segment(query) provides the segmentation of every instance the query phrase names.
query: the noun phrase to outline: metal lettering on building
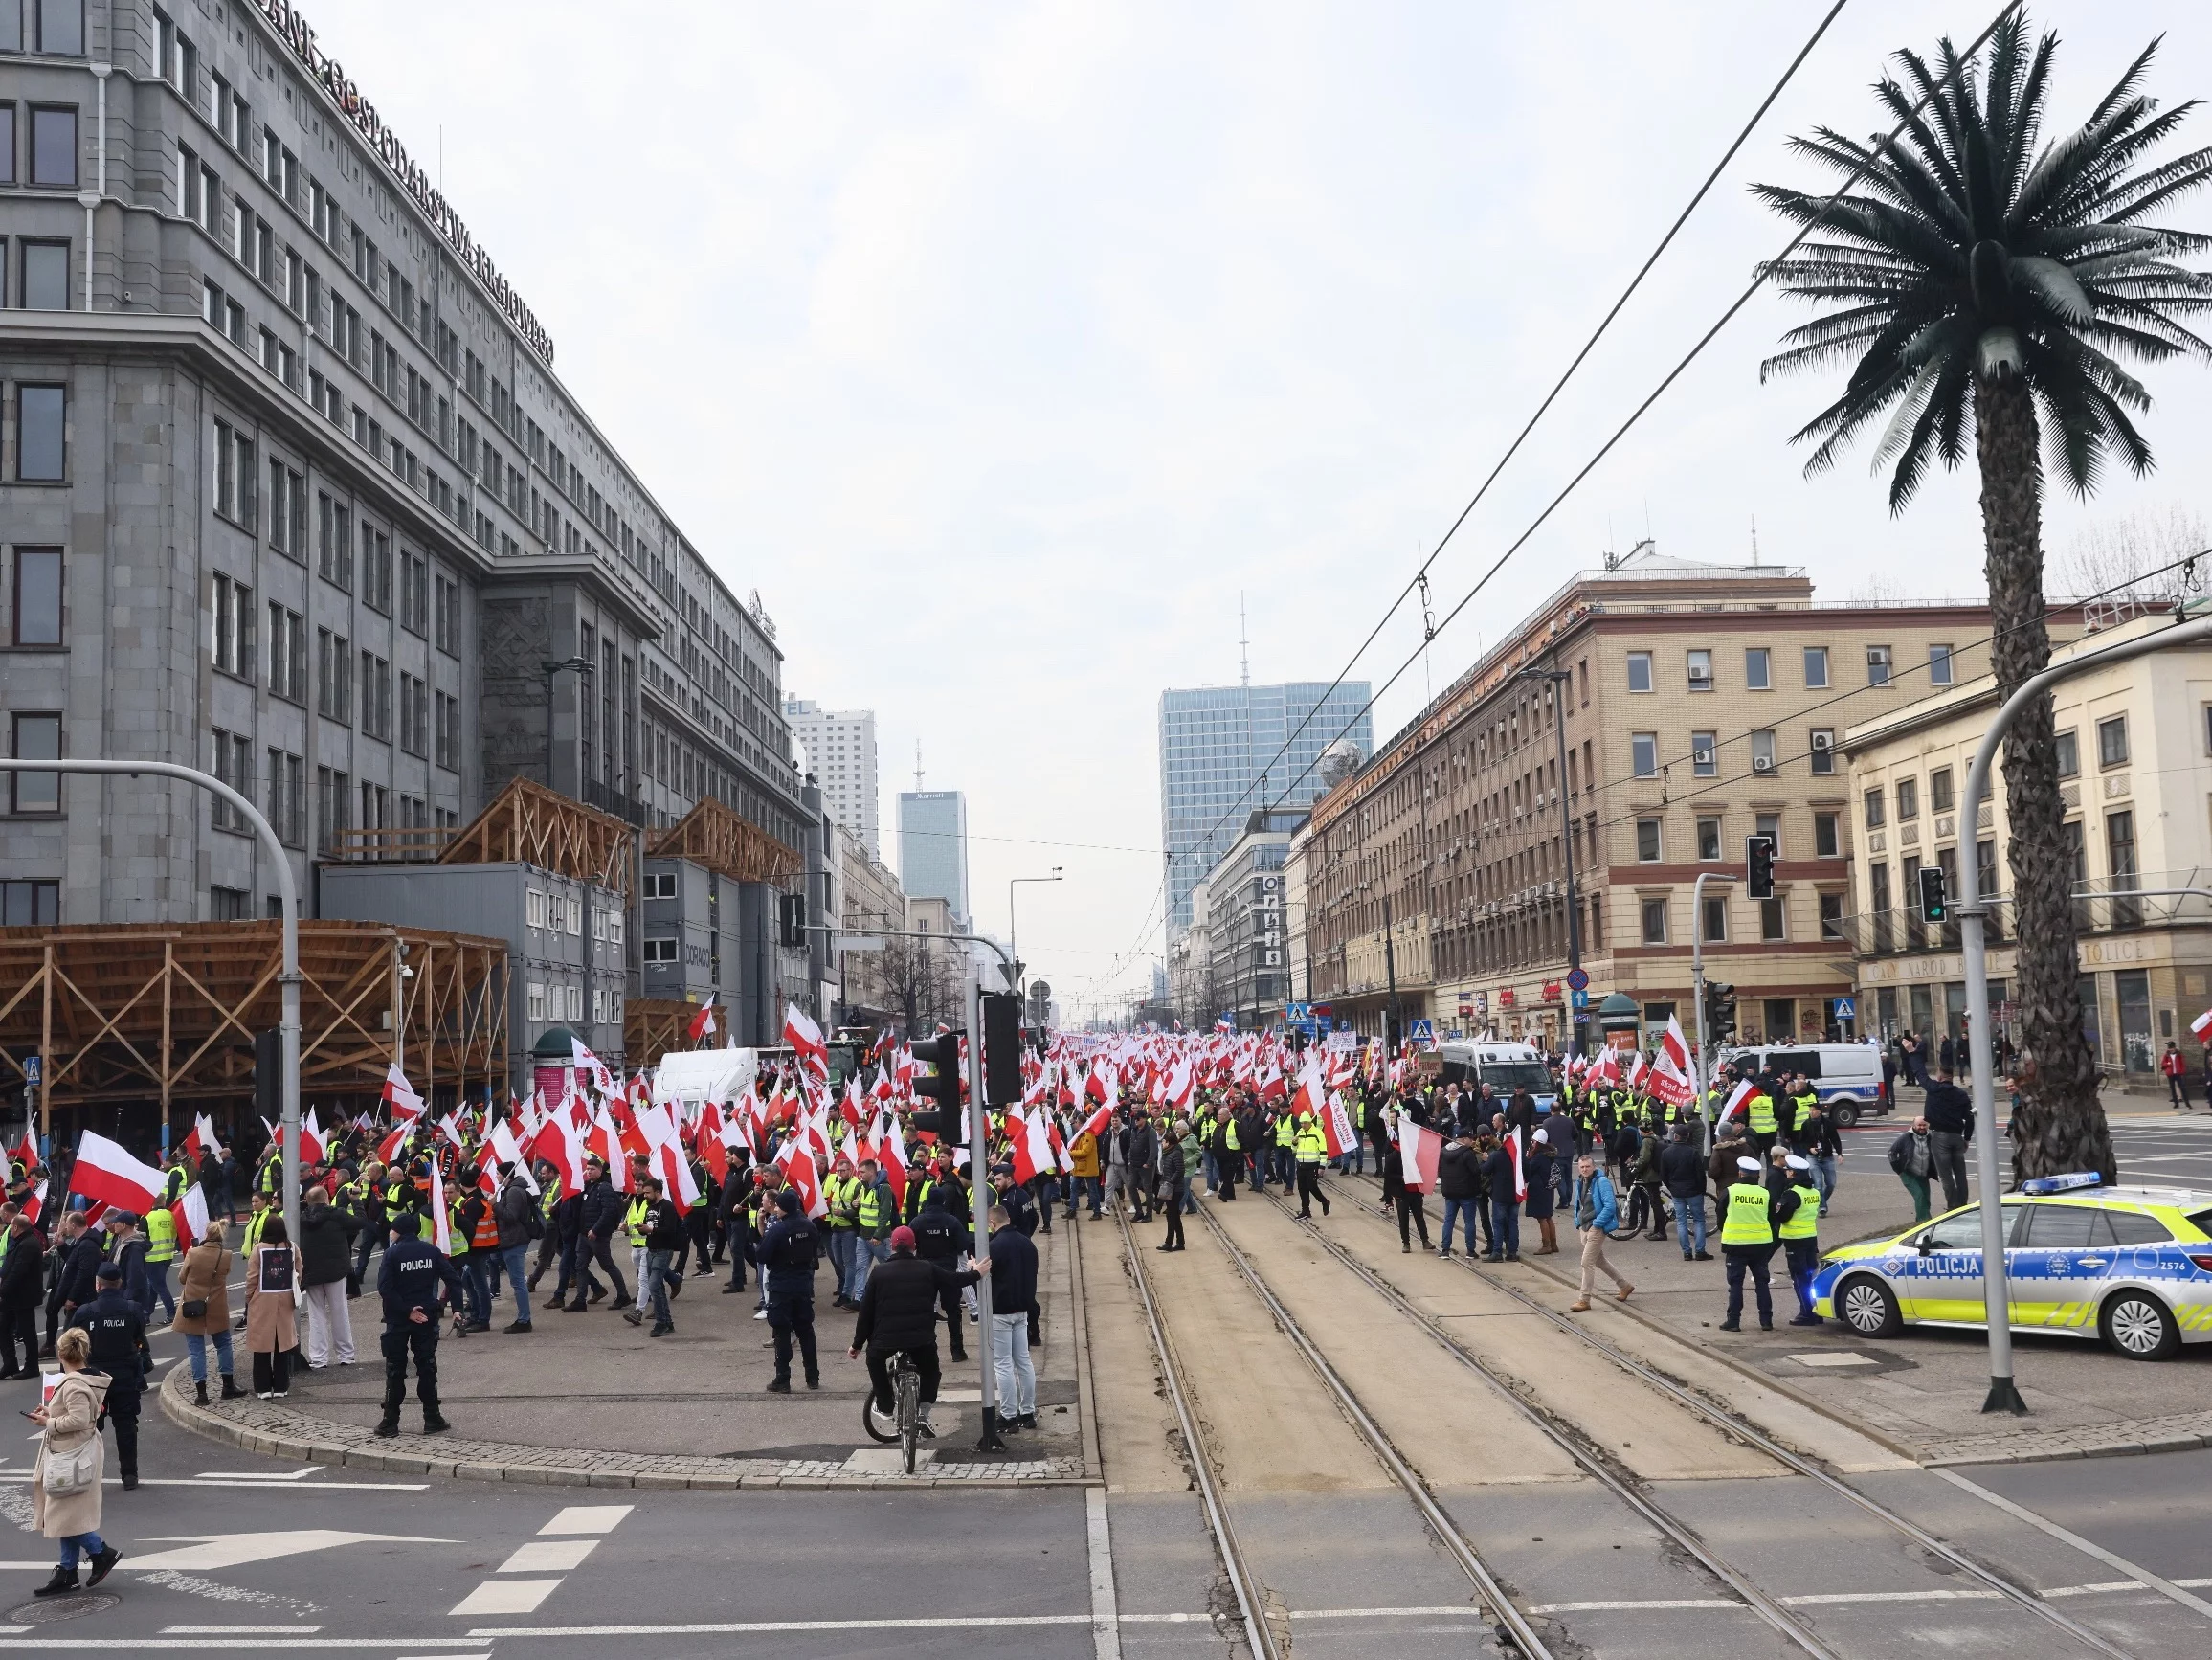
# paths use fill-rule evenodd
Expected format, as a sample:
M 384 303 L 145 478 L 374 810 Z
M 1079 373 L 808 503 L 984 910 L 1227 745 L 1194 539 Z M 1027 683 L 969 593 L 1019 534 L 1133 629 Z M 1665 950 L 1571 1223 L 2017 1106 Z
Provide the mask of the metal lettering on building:
M 287 0 L 258 0 L 259 10 L 371 146 L 475 277 L 481 282 L 529 347 L 549 365 L 555 356 L 551 337 L 500 272 L 426 172 L 410 155 L 337 62 L 324 55 L 316 43 L 315 31 Z

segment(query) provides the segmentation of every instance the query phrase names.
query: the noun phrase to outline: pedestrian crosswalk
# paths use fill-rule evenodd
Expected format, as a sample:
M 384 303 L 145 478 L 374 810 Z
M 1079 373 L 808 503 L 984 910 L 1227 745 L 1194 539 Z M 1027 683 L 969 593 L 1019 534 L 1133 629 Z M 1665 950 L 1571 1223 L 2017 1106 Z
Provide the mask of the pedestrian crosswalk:
M 628 1516 L 634 1507 L 627 1505 L 565 1506 L 540 1529 L 538 1537 L 518 1546 L 500 1566 L 494 1578 L 481 1582 L 449 1611 L 454 1616 L 509 1615 L 532 1613 L 564 1582 L 560 1577 L 525 1577 L 567 1573 L 581 1565 L 604 1537 Z

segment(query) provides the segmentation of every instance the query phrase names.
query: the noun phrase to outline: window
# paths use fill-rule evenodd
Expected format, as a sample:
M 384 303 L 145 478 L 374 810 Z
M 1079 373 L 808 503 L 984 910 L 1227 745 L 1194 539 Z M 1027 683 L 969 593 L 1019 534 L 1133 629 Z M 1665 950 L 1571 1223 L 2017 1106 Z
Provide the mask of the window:
M 25 309 L 60 311 L 69 309 L 70 244 L 65 241 L 27 241 L 21 244 L 20 303 Z
M 1774 856 L 1777 861 L 1782 858 L 1781 817 L 1779 813 L 1770 812 L 1755 814 L 1754 823 L 1754 834 L 1768 839 L 1773 849 Z
M 78 111 L 75 106 L 30 106 L 31 128 L 29 184 L 35 187 L 77 189 L 78 179 Z
M 253 799 L 254 786 L 251 739 L 245 735 L 226 732 L 218 729 L 212 732 L 211 770 L 219 781 L 228 785 L 249 799 Z M 221 796 L 211 796 L 211 825 L 216 829 L 250 834 L 248 822 L 235 807 Z
M 255 449 L 254 442 L 220 420 L 213 423 L 214 444 L 212 490 L 214 512 L 248 530 L 254 528 L 257 516 Z
M 1771 729 L 1753 731 L 1749 736 L 1753 769 L 1755 774 L 1771 774 L 1776 771 L 1777 763 L 1775 732 Z
M 403 671 L 399 677 L 399 741 L 401 749 L 417 755 L 426 755 L 428 749 L 428 726 L 429 720 L 427 688 L 422 681 Z
M 678 961 L 678 940 L 672 937 L 646 938 L 643 942 L 643 961 L 647 966 L 663 965 L 675 965 Z
M 1699 777 L 1715 777 L 1718 773 L 1716 734 L 1709 732 L 1693 732 L 1691 742 L 1693 775 Z
M 1780 942 L 1786 940 L 1785 902 L 1778 896 L 1757 902 L 1760 920 L 1760 937 L 1763 942 Z
M 1636 834 L 1637 855 L 1640 862 L 1656 863 L 1662 859 L 1662 819 L 1655 818 L 1646 818 L 1636 820 Z
M 304 847 L 307 839 L 304 762 L 302 757 L 272 748 L 267 751 L 268 785 L 266 816 L 283 844 Z
M 1835 772 L 1835 734 L 1833 729 L 1813 729 L 1809 735 L 1809 771 L 1814 775 L 1833 775 Z
M 1663 944 L 1666 943 L 1667 903 L 1665 899 L 1647 899 L 1641 902 L 1642 940 L 1646 944 Z
M 1746 648 L 1745 658 L 1746 688 L 1754 690 L 1772 689 L 1771 649 L 1762 647 Z
M 2054 752 L 2056 774 L 2061 778 L 2076 776 L 2079 773 L 2078 744 L 2076 732 L 2071 729 L 2056 732 L 2054 739 Z
M 1706 898 L 1702 903 L 1701 930 L 1703 939 L 1709 943 L 1721 943 L 1727 940 L 1727 904 L 1725 898 L 1714 896 Z
M 543 1022 L 546 1019 L 546 988 L 541 982 L 528 982 L 526 989 L 526 1019 L 532 1022 Z
M 1653 778 L 1659 776 L 1658 738 L 1656 733 L 1640 732 L 1632 734 L 1632 774 L 1639 778 Z
M 1875 863 L 1868 867 L 1868 908 L 1873 923 L 1872 950 L 1882 953 L 1893 949 L 1894 942 L 1892 932 L 1890 873 L 1887 864 Z
M 582 931 L 583 906 L 581 900 L 571 896 L 566 900 L 566 932 L 571 936 L 580 936 Z
M 57 713 L 25 713 L 13 714 L 11 757 L 20 760 L 58 759 L 61 755 L 61 715 Z M 11 810 L 18 814 L 53 814 L 61 811 L 59 773 L 11 773 Z
M 343 504 L 335 503 L 327 493 L 318 493 L 317 531 L 318 572 L 322 578 L 344 590 L 352 589 L 352 568 L 351 511 Z
M 1693 692 L 1708 692 L 1713 689 L 1712 660 L 1710 650 L 1697 649 L 1687 652 L 1687 688 Z
M 2134 928 L 2141 926 L 2143 918 L 2140 902 L 2116 896 L 2134 891 L 2140 886 L 2136 839 L 2132 810 L 2108 814 L 2106 820 L 2107 852 L 2111 890 L 2115 896 L 2111 903 L 2111 926 L 2115 928 Z
M 270 546 L 276 550 L 303 561 L 306 542 L 307 507 L 302 475 L 272 457 L 269 464 L 271 488 Z
M 16 116 L 12 102 L 0 102 L 0 184 L 12 184 L 16 182 L 15 157 Z M 4 13 L 0 13 L 0 49 L 5 49 L 5 34 L 11 21 Z
M 1697 859 L 1702 862 L 1717 862 L 1721 857 L 1721 819 L 1707 817 L 1696 819 Z
M 326 629 L 318 629 L 318 711 L 324 718 L 350 725 L 352 695 L 352 653 L 348 639 Z
M 1825 688 L 1829 684 L 1828 650 L 1823 646 L 1808 646 L 1803 649 L 1803 663 L 1804 684 L 1809 689 Z
M 645 877 L 643 897 L 650 900 L 674 900 L 677 896 L 677 873 L 672 870 L 650 872 Z
M 63 387 L 24 385 L 17 387 L 19 427 L 17 448 L 17 479 L 27 482 L 61 482 L 65 479 L 66 442 L 66 396 Z
M 250 679 L 255 674 L 256 657 L 252 589 L 218 572 L 212 577 L 212 659 L 216 669 Z
M 0 884 L 0 926 L 58 926 L 58 881 L 15 880 Z
M 438 691 L 435 696 L 435 718 L 436 762 L 441 767 L 455 771 L 459 770 L 460 738 L 459 699 Z
M 301 615 L 272 601 L 268 608 L 269 639 L 269 690 L 274 695 L 302 705 L 305 702 L 306 650 L 304 625 Z
M 210 886 L 210 920 L 215 922 L 235 922 L 251 920 L 251 896 L 246 890 L 214 886 Z
M 419 636 L 424 635 L 429 627 L 430 595 L 428 564 L 424 558 L 403 548 L 399 554 L 400 602 L 399 621 L 403 627 Z
M 1629 691 L 1639 693 L 1653 692 L 1652 655 L 1645 650 L 1627 653 L 1627 683 Z
M 18 547 L 14 551 L 13 589 L 11 608 L 12 643 L 17 646 L 58 646 L 62 639 L 62 553 L 60 549 Z
M 541 890 L 525 889 L 525 921 L 527 928 L 542 929 L 545 925 L 545 895 Z
M 84 39 L 83 0 L 38 0 L 39 51 L 53 55 L 82 56 L 85 50 Z M 190 93 L 189 83 L 184 88 Z
M 2128 763 L 2130 757 L 2127 718 L 2124 714 L 2098 721 L 2096 728 L 2100 769 L 2109 769 Z
M 388 616 L 391 608 L 392 587 L 392 553 L 390 536 L 365 524 L 361 530 L 361 591 L 364 601 L 372 609 Z
M 451 655 L 458 655 L 460 593 L 458 583 L 440 572 L 435 578 L 435 611 L 434 639 L 437 647 Z
M 1902 823 L 1918 819 L 1918 800 L 1917 780 L 1910 778 L 1900 778 L 1895 784 L 1896 807 L 1896 819 Z
M 1947 767 L 1933 770 L 1929 777 L 1929 805 L 1932 813 L 1950 812 L 1955 806 L 1953 772 Z
M 1933 686 L 1947 686 L 1954 684 L 1954 668 L 1953 646 L 1947 643 L 1932 643 L 1929 647 L 1929 661 L 1930 682 Z
M 1882 827 L 1886 821 L 1884 792 L 1879 786 L 1864 792 L 1864 813 L 1866 828 L 1872 829 Z
M 1882 686 L 1891 683 L 1891 649 L 1886 645 L 1868 645 L 1866 649 L 1867 684 L 1871 686 Z
M 330 853 L 338 848 L 343 832 L 349 828 L 350 781 L 346 774 L 326 768 L 318 768 L 317 788 L 318 794 L 317 814 L 320 852 Z
M 1840 815 L 1831 811 L 1821 811 L 1813 814 L 1815 856 L 1821 858 L 1840 858 Z
M 1843 938 L 1842 923 L 1844 899 L 1843 894 L 1823 892 L 1818 895 L 1820 929 L 1820 937 L 1823 940 L 1838 940 Z
M 2000 891 L 1995 840 L 1983 840 L 1977 842 L 1976 857 L 1978 894 L 1984 902 L 1994 899 Z M 2003 913 L 2001 909 L 1993 907 L 1988 912 L 1985 922 L 1988 937 L 1993 941 L 2002 938 L 2001 925 Z

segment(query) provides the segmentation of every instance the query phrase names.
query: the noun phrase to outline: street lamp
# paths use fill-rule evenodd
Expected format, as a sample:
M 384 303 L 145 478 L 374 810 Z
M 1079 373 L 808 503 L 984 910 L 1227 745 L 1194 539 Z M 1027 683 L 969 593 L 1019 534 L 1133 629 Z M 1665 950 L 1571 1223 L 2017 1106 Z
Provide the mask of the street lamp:
M 1514 679 L 1550 681 L 1554 690 L 1554 725 L 1557 748 L 1555 783 L 1560 804 L 1567 910 L 1570 980 L 1568 1031 L 1570 1053 L 1578 1058 L 1582 1051 L 1582 1010 L 1574 1007 L 1572 983 L 1581 971 L 1581 942 L 1578 900 L 1573 846 L 1573 828 L 1566 789 L 1567 758 L 1564 730 L 1568 683 L 1572 682 L 1572 670 L 1530 666 L 1519 671 Z
M 1039 877 L 1009 879 L 1009 951 L 1013 958 L 1012 973 L 1015 982 L 1010 989 L 1021 992 L 1022 967 L 1018 955 L 1015 915 L 1015 886 L 1024 883 L 1036 884 L 1056 883 L 1063 880 L 1063 866 L 1053 866 L 1049 875 Z
M 548 788 L 556 788 L 553 773 L 554 746 L 554 696 L 556 677 L 560 672 L 573 670 L 581 677 L 590 675 L 594 666 L 590 659 L 580 656 L 574 656 L 559 661 L 543 661 L 540 665 L 547 680 L 547 783 Z M 577 796 L 581 796 L 583 780 L 579 776 Z

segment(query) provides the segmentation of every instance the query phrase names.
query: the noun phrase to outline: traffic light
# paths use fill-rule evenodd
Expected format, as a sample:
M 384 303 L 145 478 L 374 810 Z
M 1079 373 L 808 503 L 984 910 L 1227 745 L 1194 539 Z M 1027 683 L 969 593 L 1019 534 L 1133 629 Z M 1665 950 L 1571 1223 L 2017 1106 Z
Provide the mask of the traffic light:
M 779 895 L 779 939 L 784 949 L 804 949 L 807 943 L 807 901 L 804 892 Z
M 257 1111 L 272 1125 L 281 1119 L 282 1075 L 282 1034 L 280 1028 L 271 1028 L 255 1034 L 255 1091 Z
M 1942 924 L 1948 920 L 1947 887 L 1944 869 L 1939 865 L 1922 865 L 1917 873 L 1919 909 L 1924 921 L 1933 924 Z
M 1733 1036 L 1736 1026 L 1736 995 L 1732 982 L 1708 981 L 1705 986 L 1707 1039 L 1713 1043 L 1724 1043 Z
M 918 1100 L 937 1103 L 937 1110 L 916 1112 L 911 1121 L 915 1131 L 934 1133 L 942 1146 L 955 1146 L 965 1143 L 965 1116 L 961 1110 L 960 1033 L 954 1032 L 912 1043 L 912 1054 L 918 1065 L 936 1068 L 914 1077 L 911 1088 Z
M 1775 892 L 1776 838 L 1765 835 L 1754 835 L 1747 838 L 1747 890 L 1750 897 L 1756 900 L 1773 899 Z
M 985 1104 L 993 1108 L 1019 1102 L 1022 1097 L 1020 1019 L 1021 999 L 1014 993 L 983 993 L 980 999 L 983 1031 L 982 1068 Z

